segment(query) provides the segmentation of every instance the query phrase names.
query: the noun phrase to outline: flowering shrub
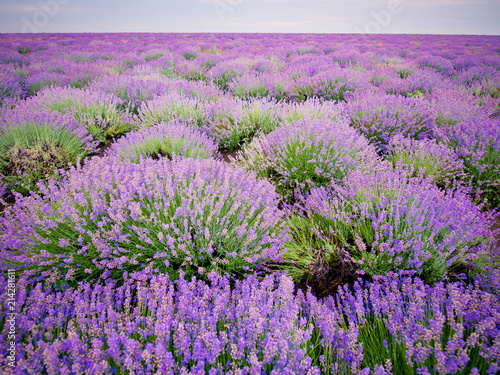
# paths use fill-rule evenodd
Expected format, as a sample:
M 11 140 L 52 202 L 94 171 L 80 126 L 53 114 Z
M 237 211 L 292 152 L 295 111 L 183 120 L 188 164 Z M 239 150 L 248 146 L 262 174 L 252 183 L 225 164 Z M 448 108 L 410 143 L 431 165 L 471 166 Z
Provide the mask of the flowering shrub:
M 133 127 L 133 121 L 128 115 L 120 112 L 119 107 L 122 101 L 112 94 L 108 94 L 101 91 L 97 91 L 88 89 L 84 90 L 66 87 L 54 87 L 42 90 L 39 94 L 22 104 L 25 106 L 42 110 L 50 110 L 70 115 L 80 124 L 86 128 L 97 140 L 104 142 L 109 138 L 118 136 L 130 131 Z
M 57 170 L 75 164 L 77 160 L 92 152 L 95 148 L 95 144 L 88 132 L 71 118 L 54 112 L 43 111 L 39 112 L 26 108 L 19 108 L 4 112 L 0 122 L 0 172 L 3 176 L 2 181 L 5 189 L 26 193 L 32 190 L 37 190 L 36 183 L 41 179 L 45 180 L 58 174 Z
M 324 119 L 329 121 L 340 122 L 345 120 L 344 106 L 338 104 L 334 106 L 327 102 L 323 102 L 316 99 L 311 99 L 300 103 L 285 103 L 281 106 L 277 108 L 277 115 L 279 119 L 283 124 L 287 124 L 299 121 L 305 119 L 309 120 L 318 119 Z
M 393 270 L 414 270 L 424 279 L 429 282 L 441 280 L 446 274 L 460 265 L 480 264 L 487 255 L 487 241 L 491 234 L 489 230 L 490 220 L 470 201 L 466 195 L 457 191 L 442 191 L 422 179 L 408 179 L 406 171 L 381 171 L 368 174 L 357 171 L 352 172 L 342 185 L 336 184 L 327 187 L 314 188 L 301 206 L 308 217 L 312 218 L 316 233 L 331 239 L 331 244 L 341 256 L 345 254 L 345 260 L 353 263 L 360 270 L 371 275 L 382 275 Z
M 182 95 L 175 93 L 169 93 L 143 103 L 138 111 L 141 123 L 145 126 L 150 126 L 164 122 L 168 122 L 174 119 L 183 120 L 201 128 L 207 123 L 207 114 L 204 104 L 193 98 L 188 98 Z
M 159 160 L 146 159 L 138 164 L 126 161 L 121 163 L 109 158 L 96 158 L 81 168 L 74 168 L 67 172 L 62 183 L 54 182 L 41 191 L 45 197 L 33 196 L 18 200 L 13 207 L 8 208 L 1 225 L 3 234 L 0 243 L 3 249 L 16 248 L 25 253 L 16 260 L 27 267 L 40 270 L 44 273 L 55 271 L 68 280 L 96 279 L 100 276 L 118 278 L 124 273 L 145 269 L 168 274 L 175 280 L 182 270 L 188 279 L 195 275 L 202 278 L 212 269 L 231 275 L 240 275 L 260 268 L 267 263 L 280 261 L 287 236 L 281 220 L 282 214 L 277 208 L 277 196 L 272 186 L 239 168 L 235 169 L 220 161 L 187 159 L 174 163 L 163 158 Z
M 206 159 L 218 155 L 217 146 L 212 139 L 201 133 L 189 125 L 178 122 L 172 122 L 168 123 L 162 122 L 162 123 L 130 133 L 116 141 L 108 151 L 108 155 L 120 158 L 121 160 L 128 159 L 134 162 L 139 162 L 142 158 L 149 157 L 155 158 L 159 156 L 168 158 L 171 160 L 176 156 L 183 158 L 193 157 Z
M 324 101 L 331 101 L 337 103 L 346 101 L 346 95 L 354 92 L 363 87 L 363 79 L 358 72 L 350 69 L 330 68 L 328 71 L 322 72 L 310 77 L 306 76 L 300 76 L 293 80 L 290 91 L 290 97 L 292 102 L 300 103 L 310 99 L 318 99 Z
M 256 171 L 259 176 L 269 178 L 285 200 L 292 200 L 295 189 L 304 192 L 316 186 L 324 186 L 329 184 L 332 180 L 341 182 L 350 170 L 358 168 L 366 168 L 377 160 L 374 148 L 370 147 L 366 139 L 345 123 L 316 119 L 299 121 L 278 128 L 264 137 L 257 138 L 247 145 L 239 155 L 239 163 L 247 169 Z
M 456 183 L 463 182 L 468 179 L 464 171 L 465 166 L 462 160 L 459 160 L 454 151 L 444 145 L 439 143 L 435 140 L 416 140 L 400 137 L 402 136 L 394 136 L 391 140 L 387 150 L 388 154 L 388 160 L 392 162 L 393 167 L 408 169 L 410 176 L 415 177 L 418 175 L 422 175 L 427 178 L 431 178 L 439 187 L 450 187 Z
M 359 130 L 363 134 L 375 145 L 379 148 L 381 152 L 385 152 L 387 146 L 395 135 L 400 135 L 408 138 L 419 139 L 427 137 L 432 129 L 433 124 L 433 120 L 429 109 L 427 103 L 419 99 L 382 95 L 373 95 L 366 97 L 359 97 L 359 99 L 349 102 L 346 108 L 347 113 L 349 114 L 351 126 Z

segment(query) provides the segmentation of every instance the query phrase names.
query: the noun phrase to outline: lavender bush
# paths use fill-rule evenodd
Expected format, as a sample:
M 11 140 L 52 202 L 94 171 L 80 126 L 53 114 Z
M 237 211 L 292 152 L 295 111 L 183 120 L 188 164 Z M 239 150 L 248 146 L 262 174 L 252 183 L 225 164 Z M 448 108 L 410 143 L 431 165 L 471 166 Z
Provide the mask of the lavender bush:
M 394 136 L 390 142 L 387 151 L 387 159 L 392 162 L 394 168 L 400 168 L 407 169 L 411 177 L 415 177 L 421 175 L 428 179 L 431 179 L 437 185 L 444 188 L 451 187 L 456 184 L 462 184 L 467 182 L 468 177 L 464 171 L 465 166 L 462 160 L 459 159 L 453 150 L 435 140 L 414 140 L 410 138 L 404 138 L 400 136 Z
M 422 99 L 406 98 L 398 96 L 376 95 L 372 95 L 367 97 L 361 96 L 356 100 L 351 101 L 348 105 L 346 109 L 349 115 L 351 125 L 362 133 L 383 153 L 384 153 L 393 136 L 400 135 L 408 138 L 417 139 L 427 138 L 433 126 L 433 119 L 429 107 Z
M 491 234 L 489 228 L 491 219 L 481 213 L 480 209 L 473 204 L 467 195 L 458 191 L 442 191 L 422 178 L 409 179 L 405 170 L 382 171 L 369 174 L 354 170 L 342 185 L 336 184 L 311 190 L 311 194 L 306 197 L 300 208 L 313 220 L 315 232 L 322 236 L 332 239 L 330 243 L 344 261 L 352 263 L 359 270 L 370 275 L 382 275 L 395 270 L 413 270 L 425 280 L 429 282 L 439 281 L 455 268 L 461 266 L 481 265 L 488 256 L 487 244 Z
M 278 128 L 267 135 L 255 139 L 245 147 L 238 157 L 238 162 L 247 169 L 256 171 L 259 176 L 269 178 L 283 198 L 288 201 L 293 200 L 294 193 L 307 191 L 316 186 L 326 186 L 332 181 L 341 182 L 350 170 L 360 168 L 368 168 L 371 163 L 375 163 L 377 158 L 374 148 L 369 146 L 367 140 L 344 122 L 336 122 L 320 119 L 303 120 Z
M 118 108 L 121 104 L 121 100 L 112 94 L 108 94 L 100 91 L 88 90 L 83 90 L 66 87 L 55 87 L 45 89 L 23 104 L 31 108 L 56 111 L 65 114 L 71 115 L 77 122 L 83 126 L 99 141 L 104 142 L 110 138 L 119 136 L 133 129 L 133 120 L 126 114 L 121 113 Z
M 43 111 L 39 112 L 26 108 L 5 111 L 0 122 L 0 172 L 3 176 L 2 183 L 7 185 L 6 189 L 17 191 L 25 194 L 32 190 L 37 190 L 36 185 L 39 180 L 47 180 L 57 175 L 60 168 L 67 168 L 93 151 L 95 147 L 92 137 L 87 130 L 78 124 L 71 118 L 55 112 Z
M 277 209 L 278 197 L 271 185 L 238 168 L 233 168 L 220 161 L 187 159 L 174 163 L 164 159 L 157 160 L 145 159 L 139 163 L 121 162 L 107 158 L 95 158 L 81 168 L 74 168 L 65 174 L 65 180 L 60 183 L 54 182 L 41 190 L 44 196 L 35 195 L 18 200 L 13 207 L 9 207 L 1 221 L 3 235 L 1 239 L 2 249 L 17 249 L 25 254 L 12 259 L 22 267 L 40 270 L 44 274 L 57 273 L 65 280 L 88 280 L 103 277 L 120 278 L 124 273 L 145 269 L 168 274 L 175 280 L 181 271 L 189 278 L 196 276 L 202 278 L 212 269 L 231 275 L 241 275 L 263 267 L 267 262 L 279 262 L 284 251 L 283 244 L 287 237 L 281 218 L 284 214 Z
M 115 156 L 122 160 L 128 159 L 134 162 L 139 162 L 143 158 L 150 157 L 155 158 L 162 157 L 166 157 L 171 160 L 177 156 L 183 158 L 201 158 L 206 159 L 218 156 L 217 146 L 212 139 L 201 133 L 189 125 L 179 122 L 172 122 L 168 123 L 162 122 L 162 123 L 130 133 L 116 141 L 107 153 L 110 156 Z

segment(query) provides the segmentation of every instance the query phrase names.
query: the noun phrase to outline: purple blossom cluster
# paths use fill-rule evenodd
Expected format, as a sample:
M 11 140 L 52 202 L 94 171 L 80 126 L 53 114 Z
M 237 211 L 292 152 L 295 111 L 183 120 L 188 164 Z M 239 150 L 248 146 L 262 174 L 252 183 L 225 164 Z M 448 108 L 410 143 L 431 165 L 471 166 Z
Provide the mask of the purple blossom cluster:
M 304 304 L 305 316 L 313 321 L 321 336 L 320 344 L 328 349 L 322 359 L 322 371 L 368 374 L 372 373 L 383 374 L 415 372 L 421 374 L 455 374 L 459 373 L 484 374 L 495 374 L 499 372 L 500 349 L 499 345 L 500 309 L 498 297 L 484 292 L 473 286 L 464 287 L 461 283 L 426 285 L 418 278 L 390 273 L 386 276 L 380 276 L 371 283 L 356 282 L 351 291 L 347 286 L 339 289 L 337 296 L 318 301 L 315 297 L 309 294 Z
M 253 275 L 232 285 L 229 280 L 214 273 L 209 274 L 207 282 L 181 279 L 173 282 L 165 275 L 153 276 L 143 271 L 126 275 L 121 285 L 113 281 L 103 281 L 95 284 L 81 283 L 75 288 L 50 284 L 32 284 L 25 278 L 19 279 L 16 284 L 19 291 L 16 310 L 18 315 L 16 352 L 17 366 L 12 370 L 3 357 L 1 367 L 6 373 L 21 374 L 33 372 L 102 374 L 128 371 L 139 374 L 170 373 L 248 374 L 270 372 L 279 374 L 294 373 L 314 374 L 343 372 L 369 374 L 371 369 L 380 374 L 417 371 L 423 374 L 455 374 L 467 369 L 472 373 L 495 374 L 499 369 L 498 328 L 500 324 L 500 307 L 498 298 L 473 286 L 465 287 L 460 283 L 427 285 L 417 278 L 393 274 L 378 278 L 371 283 L 354 283 L 353 291 L 341 287 L 336 297 L 319 300 L 309 293 L 305 297 L 300 290 L 295 297 L 292 279 L 283 275 L 268 276 L 261 280 Z M 7 279 L 2 276 L 0 300 L 5 304 Z M 0 348 L 5 349 L 5 329 L 0 335 Z M 376 347 L 369 342 L 375 339 Z
M 247 374 L 272 372 L 279 374 L 299 373 L 320 374 L 319 370 L 311 366 L 311 359 L 307 354 L 307 346 L 313 327 L 311 323 L 301 317 L 301 309 L 293 294 L 294 283 L 287 277 L 267 277 L 260 282 L 254 275 L 232 286 L 228 279 L 214 274 L 209 274 L 209 282 L 179 280 L 173 283 L 166 275 L 152 276 L 141 272 L 127 276 L 121 286 L 111 281 L 91 285 L 82 283 L 76 288 L 59 291 L 52 285 L 31 285 L 24 280 L 17 281 L 20 297 L 17 301 L 19 320 L 17 327 L 19 341 L 16 345 L 17 365 L 13 371 L 8 367 L 4 356 L 0 361 L 0 368 L 7 373 L 22 374 L 35 372 L 105 374 L 128 371 L 135 374 L 177 373 L 214 374 L 240 373 Z M 5 302 L 7 280 L 2 277 L 0 301 Z M 0 349 L 5 350 L 5 333 L 1 332 Z

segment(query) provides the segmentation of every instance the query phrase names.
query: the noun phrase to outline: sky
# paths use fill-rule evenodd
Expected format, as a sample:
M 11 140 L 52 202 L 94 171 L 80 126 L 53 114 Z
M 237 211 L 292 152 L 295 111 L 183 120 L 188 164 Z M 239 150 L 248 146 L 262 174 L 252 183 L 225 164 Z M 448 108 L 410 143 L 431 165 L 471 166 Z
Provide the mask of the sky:
M 349 33 L 428 34 L 463 34 L 500 35 L 500 0 L 216 0 L 24 0 L 10 1 L 0 0 L 0 33 L 37 32 L 224 32 L 295 33 Z

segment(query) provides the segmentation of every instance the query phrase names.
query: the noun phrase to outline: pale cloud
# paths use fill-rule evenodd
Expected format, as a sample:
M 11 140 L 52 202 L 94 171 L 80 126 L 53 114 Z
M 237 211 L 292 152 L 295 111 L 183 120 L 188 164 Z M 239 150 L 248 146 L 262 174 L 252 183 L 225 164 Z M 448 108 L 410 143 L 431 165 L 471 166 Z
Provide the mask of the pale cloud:
M 32 13 L 44 10 L 40 5 L 31 5 L 27 4 L 23 5 L 19 4 L 0 4 L 0 13 L 21 14 Z M 57 12 L 64 12 L 68 13 L 79 12 L 89 9 L 81 6 L 74 6 L 60 5 Z
M 400 0 L 403 11 L 391 15 L 390 21 L 384 22 L 383 15 L 390 3 L 398 0 L 120 0 L 71 0 L 68 4 L 60 6 L 60 10 L 41 31 L 46 32 L 212 32 L 294 32 L 352 33 L 358 30 L 378 30 L 382 33 L 436 33 L 459 34 L 500 34 L 500 24 L 497 19 L 500 14 L 500 0 Z M 49 0 L 0 0 L 0 32 L 18 32 L 22 29 L 23 17 L 31 20 L 36 13 L 42 11 L 39 2 Z M 384 24 L 379 28 L 373 26 L 375 21 Z M 223 9 L 216 9 L 219 4 L 226 5 Z

